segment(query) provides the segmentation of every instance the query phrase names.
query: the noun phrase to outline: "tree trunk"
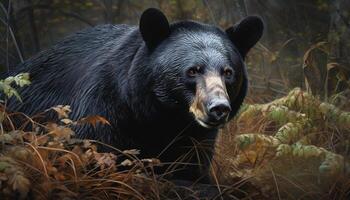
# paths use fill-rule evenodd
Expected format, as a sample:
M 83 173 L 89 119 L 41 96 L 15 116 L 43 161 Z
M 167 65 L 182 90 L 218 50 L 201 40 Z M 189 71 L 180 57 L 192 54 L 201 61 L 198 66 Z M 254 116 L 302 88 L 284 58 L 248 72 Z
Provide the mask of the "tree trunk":
M 30 6 L 28 10 L 27 9 L 28 19 L 29 27 L 31 31 L 30 38 L 31 36 L 32 45 L 34 49 L 33 49 L 34 51 L 32 52 L 36 53 L 40 51 L 40 43 L 39 43 L 37 27 L 35 22 L 35 18 L 34 11 L 32 7 L 33 3 L 32 4 L 32 0 L 27 0 L 26 3 Z
M 330 48 L 327 81 L 326 90 L 329 95 L 342 91 L 349 86 L 350 82 L 350 18 L 350 13 L 348 12 L 350 8 L 350 1 L 346 0 L 332 0 L 331 3 L 331 8 L 330 12 L 331 18 L 330 29 L 328 39 Z

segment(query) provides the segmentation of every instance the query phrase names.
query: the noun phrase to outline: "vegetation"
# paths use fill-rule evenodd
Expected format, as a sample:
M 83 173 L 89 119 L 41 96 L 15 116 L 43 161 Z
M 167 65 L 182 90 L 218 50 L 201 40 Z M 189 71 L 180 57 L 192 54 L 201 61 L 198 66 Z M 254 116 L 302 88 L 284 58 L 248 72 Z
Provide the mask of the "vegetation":
M 1 144 L 0 165 L 0 199 L 26 199 L 30 198 L 39 199 L 108 199 L 112 198 L 129 199 L 163 199 L 165 195 L 171 195 L 171 188 L 167 190 L 169 183 L 156 181 L 152 168 L 160 162 L 155 159 L 137 159 L 138 150 L 130 150 L 120 151 L 106 145 L 115 153 L 98 153 L 97 144 L 104 145 L 96 141 L 75 139 L 72 127 L 87 123 L 94 126 L 98 123 L 109 124 L 106 120 L 99 116 L 91 116 L 75 121 L 69 120 L 70 107 L 59 105 L 46 111 L 54 110 L 60 118 L 60 123 L 47 122 L 40 124 L 35 121 L 35 117 L 30 118 L 21 113 L 6 113 L 6 101 L 0 105 L 1 112 L 0 125 L 1 129 L 0 140 Z M 17 93 L 10 84 L 15 84 L 21 87 L 30 83 L 28 74 L 20 74 L 14 77 L 9 77 L 0 82 L 1 89 L 7 99 L 13 95 L 20 99 Z M 17 115 L 23 115 L 27 120 L 16 129 L 12 119 Z M 31 123 L 31 131 L 23 129 Z
M 243 197 L 247 198 L 306 199 L 310 198 L 325 199 L 347 199 L 350 194 L 350 163 L 348 157 L 349 142 L 350 112 L 342 111 L 331 104 L 323 102 L 296 87 L 286 96 L 264 104 L 244 104 L 237 118 L 224 129 L 218 142 L 214 168 L 214 179 L 229 186 L 222 191 L 227 196 L 233 198 Z M 24 199 L 29 198 L 42 199 L 61 198 L 65 197 L 70 199 L 89 198 L 108 199 L 112 198 L 125 199 L 176 199 L 202 195 L 191 188 L 180 188 L 153 173 L 153 167 L 162 164 L 158 159 L 137 159 L 138 149 L 121 151 L 105 144 L 114 153 L 99 153 L 97 146 L 105 145 L 97 141 L 76 139 L 72 127 L 87 123 L 94 126 L 98 123 L 109 124 L 103 117 L 91 116 L 75 121 L 69 120 L 70 107 L 59 105 L 46 111 L 54 110 L 60 118 L 60 123 L 47 122 L 43 123 L 36 122 L 35 117 L 30 118 L 21 113 L 6 113 L 6 99 L 13 95 L 21 99 L 11 85 L 23 86 L 30 84 L 28 74 L 20 74 L 1 81 L 1 88 L 5 95 L 5 100 L 1 105 L 1 130 L 0 139 L 1 143 L 0 170 L 0 197 Z M 18 129 L 11 120 L 17 115 L 22 115 L 28 119 Z M 31 131 L 23 128 L 31 123 Z
M 344 199 L 349 198 L 350 187 L 349 182 L 350 164 L 348 156 L 349 140 L 350 112 L 343 111 L 329 103 L 323 102 L 296 87 L 286 96 L 265 104 L 257 104 L 245 105 L 236 119 L 226 131 L 231 136 L 224 136 L 225 139 L 221 139 L 218 152 L 219 158 L 218 168 L 228 168 L 221 173 L 223 180 L 227 181 L 237 177 L 244 179 L 252 183 L 262 190 L 264 195 L 271 198 L 294 199 Z M 227 151 L 228 146 L 235 147 L 231 144 L 236 144 L 235 151 Z M 230 141 L 225 137 L 234 136 Z M 232 132 L 238 134 L 233 136 Z

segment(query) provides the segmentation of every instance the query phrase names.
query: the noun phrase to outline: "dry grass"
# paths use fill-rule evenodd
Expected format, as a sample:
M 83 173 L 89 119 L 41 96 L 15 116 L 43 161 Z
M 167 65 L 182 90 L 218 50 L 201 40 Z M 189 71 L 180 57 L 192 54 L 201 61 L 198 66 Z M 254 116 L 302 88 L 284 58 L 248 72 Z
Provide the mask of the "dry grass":
M 331 104 L 321 102 L 315 97 L 298 89 L 294 89 L 286 96 L 265 104 L 251 104 L 244 107 L 234 121 L 229 124 L 222 132 L 218 140 L 215 170 L 221 182 L 228 183 L 238 179 L 245 180 L 260 190 L 265 199 L 348 199 L 350 195 L 350 168 L 349 155 L 350 113 L 338 109 Z
M 143 159 L 141 160 L 137 158 L 138 150 L 119 151 L 113 148 L 115 153 L 99 153 L 97 150 L 97 141 L 85 140 L 81 140 L 73 138 L 74 133 L 67 123 L 67 118 L 58 124 L 53 123 L 39 124 L 31 120 L 27 123 L 32 123 L 32 131 L 17 129 L 8 131 L 4 128 L 1 135 L 0 179 L 1 181 L 1 196 L 8 198 L 19 198 L 52 199 L 56 198 L 61 199 L 65 197 L 73 199 L 109 199 L 113 198 L 122 199 L 161 199 L 163 188 L 167 187 L 165 182 L 159 182 L 154 175 L 152 170 L 153 166 L 158 165 L 159 161 L 155 159 Z M 10 124 L 10 116 L 5 114 L 5 119 L 3 123 L 6 125 Z M 63 107 L 56 107 L 61 113 Z
M 170 199 L 350 199 L 350 168 L 349 155 L 350 113 L 339 109 L 332 104 L 322 102 L 315 97 L 298 89 L 294 89 L 286 96 L 273 100 L 272 95 L 265 92 L 252 92 L 237 117 L 222 130 L 217 142 L 216 154 L 212 168 L 213 180 L 217 185 L 208 185 L 174 184 L 164 179 L 162 174 L 158 175 L 154 173 L 154 168 L 162 164 L 156 159 L 138 159 L 138 150 L 128 150 L 122 151 L 96 141 L 75 139 L 72 127 L 84 124 L 94 126 L 98 123 L 108 125 L 108 121 L 98 116 L 91 116 L 75 121 L 69 120 L 70 106 L 56 106 L 44 112 L 56 112 L 60 120 L 56 123 L 49 122 L 39 123 L 38 119 L 44 115 L 29 117 L 21 113 L 7 113 L 4 104 L 0 104 L 0 149 L 0 199 Z M 14 88 L 9 87 L 11 83 L 30 84 L 24 80 L 27 76 L 16 76 L 0 83 L 6 89 L 5 94 L 19 97 Z M 112 153 L 102 153 L 97 149 L 102 146 L 110 149 Z M 12 123 L 15 119 L 23 119 L 21 124 Z M 168 173 L 175 169 L 179 163 L 174 163 Z M 194 148 L 193 153 L 198 155 L 198 150 Z M 202 145 L 195 143 L 198 148 Z M 221 184 L 227 186 L 217 187 Z
M 121 151 L 110 146 L 97 141 L 76 139 L 72 127 L 88 123 L 94 127 L 98 123 L 108 123 L 104 118 L 97 116 L 92 116 L 76 121 L 69 120 L 70 106 L 57 106 L 50 109 L 45 112 L 55 111 L 61 120 L 57 123 L 50 122 L 42 123 L 36 122 L 43 114 L 31 117 L 26 116 L 21 113 L 6 113 L 4 106 L 0 104 L 2 116 L 0 139 L 1 143 L 0 166 L 0 199 L 129 199 L 212 199 L 233 198 L 250 195 L 245 188 L 254 187 L 243 181 L 237 181 L 229 187 L 223 187 L 218 190 L 218 185 L 206 185 L 177 181 L 176 184 L 163 178 L 165 174 L 154 174 L 154 168 L 162 164 L 158 159 L 141 159 L 137 157 L 139 151 L 135 149 Z M 23 121 L 17 129 L 13 123 L 13 118 L 19 119 L 20 115 Z M 111 153 L 100 153 L 97 147 L 109 148 Z M 172 165 L 165 173 L 169 173 L 177 168 Z M 180 163 L 174 163 L 176 167 Z

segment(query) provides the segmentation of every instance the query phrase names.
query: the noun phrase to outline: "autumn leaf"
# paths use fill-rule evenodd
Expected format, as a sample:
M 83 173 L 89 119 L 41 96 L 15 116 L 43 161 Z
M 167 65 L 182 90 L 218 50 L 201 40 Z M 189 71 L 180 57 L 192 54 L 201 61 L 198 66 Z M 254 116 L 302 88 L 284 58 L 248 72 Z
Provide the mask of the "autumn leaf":
M 94 127 L 96 127 L 97 123 L 100 123 L 104 125 L 110 125 L 110 123 L 104 118 L 100 116 L 96 115 L 94 116 L 90 116 L 83 118 L 78 121 L 79 124 L 89 123 L 90 124 Z
M 69 128 L 64 126 L 60 126 L 54 123 L 49 123 L 47 126 L 47 127 L 49 130 L 49 134 L 50 134 L 54 135 L 56 139 L 64 139 L 68 141 L 70 140 L 71 136 L 75 135 L 74 134 L 73 130 Z
M 83 146 L 84 148 L 88 148 L 91 147 L 92 144 L 91 143 L 89 140 L 83 140 Z
M 68 116 L 71 111 L 71 110 L 69 105 L 62 106 L 64 105 L 57 105 L 57 106 L 50 108 L 55 111 L 56 111 L 56 114 L 57 112 L 59 118 L 61 119 L 66 118 L 68 118 Z
M 75 124 L 74 121 L 70 120 L 72 119 L 65 118 L 60 120 L 62 121 L 60 122 L 62 122 L 66 125 L 74 124 L 73 125 Z
M 110 167 L 114 167 L 116 163 L 116 158 L 118 157 L 114 154 L 110 153 L 95 153 L 94 155 L 95 159 L 97 162 L 96 164 L 102 169 Z

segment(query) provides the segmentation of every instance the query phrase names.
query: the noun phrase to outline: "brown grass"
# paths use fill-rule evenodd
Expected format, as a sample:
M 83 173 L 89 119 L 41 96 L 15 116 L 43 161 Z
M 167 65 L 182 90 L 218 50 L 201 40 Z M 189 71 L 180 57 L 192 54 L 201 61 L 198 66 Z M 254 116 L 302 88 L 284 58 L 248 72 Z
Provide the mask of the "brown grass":
M 325 103 L 308 94 L 301 91 L 294 93 L 295 97 L 287 96 L 266 104 L 252 104 L 261 109 L 251 115 L 247 115 L 248 110 L 243 110 L 222 132 L 218 138 L 214 169 L 216 175 L 221 182 L 232 184 L 232 180 L 244 180 L 259 189 L 264 199 L 348 199 L 350 195 L 349 150 L 349 124 L 338 116 L 350 116 L 347 112 L 339 110 L 330 104 L 330 110 L 324 113 L 319 110 Z M 286 144 L 276 139 L 275 135 L 282 126 L 289 122 L 299 119 L 287 118 L 283 120 L 285 116 L 280 113 L 275 120 L 276 114 L 270 115 L 278 109 L 275 105 L 286 106 L 289 114 L 300 114 L 311 121 L 310 127 L 301 130 L 293 129 L 300 131 L 300 137 L 290 141 Z M 238 142 L 239 136 L 254 132 L 255 140 Z M 295 148 L 290 154 L 282 152 L 282 156 L 277 156 L 282 147 Z M 332 158 L 327 160 L 327 155 Z M 287 100 L 292 99 L 293 103 Z M 270 110 L 265 108 L 275 108 Z
M 294 89 L 287 96 L 279 98 L 273 97 L 272 93 L 252 90 L 238 116 L 223 129 L 217 141 L 215 158 L 212 169 L 212 178 L 216 185 L 186 184 L 175 184 L 164 179 L 164 174 L 154 174 L 154 168 L 162 164 L 158 159 L 138 159 L 138 150 L 128 150 L 122 151 L 97 141 L 75 139 L 72 128 L 86 123 L 94 126 L 98 123 L 108 125 L 108 121 L 98 116 L 91 116 L 75 121 L 69 120 L 70 106 L 57 106 L 47 111 L 55 111 L 60 119 L 59 123 L 45 122 L 43 113 L 30 117 L 20 113 L 6 113 L 4 105 L 0 104 L 0 199 L 165 199 L 350 199 L 350 168 L 349 155 L 350 113 L 336 107 L 298 89 Z M 194 149 L 188 154 L 199 155 L 205 146 L 194 141 Z M 172 173 L 189 155 L 185 156 L 173 164 L 166 173 Z M 114 153 L 100 153 L 99 147 L 109 148 Z M 23 123 L 17 124 L 20 118 Z

